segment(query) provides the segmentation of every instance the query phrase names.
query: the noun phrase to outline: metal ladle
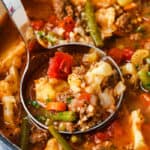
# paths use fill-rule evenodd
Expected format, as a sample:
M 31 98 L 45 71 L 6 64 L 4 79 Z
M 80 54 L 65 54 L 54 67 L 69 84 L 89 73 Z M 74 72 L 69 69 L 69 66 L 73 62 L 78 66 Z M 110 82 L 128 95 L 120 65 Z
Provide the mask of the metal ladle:
M 27 99 L 32 97 L 29 86 L 32 81 L 32 77 L 42 65 L 46 64 L 47 65 L 50 57 L 54 56 L 54 53 L 59 50 L 64 51 L 69 53 L 74 52 L 88 52 L 91 48 L 96 50 L 100 55 L 102 59 L 103 60 L 109 62 L 113 67 L 116 71 L 118 75 L 120 80 L 123 80 L 122 74 L 118 66 L 113 59 L 105 54 L 102 50 L 91 45 L 84 44 L 73 42 L 75 43 L 64 44 L 53 46 L 52 47 L 48 49 L 42 48 L 36 51 L 31 52 L 27 51 L 27 63 L 21 79 L 20 90 L 20 95 L 22 104 L 29 118 L 34 124 L 43 129 L 48 129 L 48 127 L 44 124 L 38 121 L 33 115 L 30 111 L 27 106 Z M 90 132 L 97 129 L 101 129 L 108 125 L 114 118 L 121 105 L 123 98 L 123 93 L 122 93 L 119 98 L 116 105 L 116 110 L 112 113 L 105 119 L 101 122 L 90 128 L 84 131 L 76 131 L 72 132 L 64 131 L 59 131 L 60 133 L 67 134 L 78 134 Z M 17 4 L 19 5 L 17 8 L 13 13 L 9 11 L 10 16 L 15 23 L 23 38 L 26 43 L 25 36 L 25 32 L 23 32 L 22 33 L 20 24 L 23 25 L 24 23 L 28 24 L 28 18 L 22 5 L 19 0 L 12 0 L 18 2 Z M 13 2 L 11 0 L 3 0 L 3 1 L 5 5 L 8 9 L 9 10 L 9 6 L 7 2 L 9 1 Z M 26 19 L 21 21 L 23 22 L 19 24 L 18 23 L 18 19 L 21 17 Z M 21 12 L 19 11 L 23 11 L 21 14 L 26 16 L 19 16 L 18 12 Z M 13 14 L 15 14 L 15 18 L 14 15 Z

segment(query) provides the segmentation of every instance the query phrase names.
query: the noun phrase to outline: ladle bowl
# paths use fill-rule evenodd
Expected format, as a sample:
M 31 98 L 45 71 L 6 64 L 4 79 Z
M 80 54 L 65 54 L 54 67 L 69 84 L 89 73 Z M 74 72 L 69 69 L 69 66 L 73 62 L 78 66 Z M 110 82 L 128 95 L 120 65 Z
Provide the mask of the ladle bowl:
M 48 129 L 48 126 L 47 126 L 36 119 L 30 111 L 27 105 L 29 99 L 33 99 L 34 95 L 30 87 L 31 87 L 31 83 L 37 78 L 41 77 L 41 73 L 37 73 L 39 72 L 42 72 L 45 67 L 43 69 L 43 66 L 48 65 L 48 64 L 50 57 L 54 56 L 54 53 L 57 51 L 64 51 L 68 53 L 84 53 L 88 52 L 91 48 L 97 51 L 100 55 L 102 60 L 107 61 L 109 62 L 116 71 L 118 75 L 120 80 L 123 80 L 121 71 L 120 70 L 118 66 L 111 57 L 107 56 L 106 55 L 102 50 L 95 47 L 91 45 L 84 44 L 78 43 L 67 43 L 69 44 L 65 44 L 54 46 L 49 49 L 40 49 L 39 51 L 35 51 L 31 53 L 28 53 L 27 58 L 27 62 L 26 67 L 22 76 L 20 87 L 20 91 L 21 101 L 25 110 L 32 121 L 41 128 L 44 129 Z M 123 98 L 123 94 L 121 94 L 118 101 L 117 102 L 116 106 L 116 110 L 112 113 L 105 119 L 94 126 L 84 131 L 76 131 L 72 132 L 66 131 L 59 131 L 60 133 L 67 134 L 77 134 L 86 133 L 97 129 L 101 129 L 108 125 L 114 118 L 121 105 Z
M 48 127 L 42 123 L 37 120 L 30 111 L 27 106 L 28 99 L 33 97 L 32 96 L 32 92 L 30 90 L 30 83 L 33 82 L 33 75 L 44 65 L 48 65 L 49 59 L 50 57 L 54 56 L 54 53 L 59 50 L 64 51 L 70 53 L 78 52 L 83 53 L 87 52 L 91 48 L 96 50 L 100 55 L 102 59 L 102 60 L 107 61 L 112 65 L 118 74 L 119 78 L 123 81 L 122 73 L 121 72 L 118 66 L 113 59 L 105 54 L 102 50 L 90 45 L 78 43 L 69 43 L 67 44 L 63 44 L 51 47 L 52 48 L 42 48 L 42 47 L 38 50 L 31 52 L 30 54 L 28 50 L 27 51 L 27 62 L 21 79 L 20 88 L 20 95 L 22 104 L 29 118 L 34 124 L 43 129 L 48 129 Z M 27 46 L 27 40 L 25 35 L 29 24 L 29 20 L 23 7 L 20 1 L 21 0 L 3 0 L 3 2 L 9 13 L 10 17 L 16 26 Z M 114 118 L 121 105 L 123 98 L 123 93 L 122 93 L 119 98 L 116 105 L 116 110 L 112 113 L 105 119 L 103 121 L 98 123 L 94 126 L 84 131 L 66 132 L 68 131 L 59 131 L 60 133 L 67 134 L 77 134 L 86 133 L 97 129 L 101 129 L 109 124 Z M 11 11 L 10 7 L 14 7 L 13 12 Z M 22 26 L 24 27 L 22 30 Z

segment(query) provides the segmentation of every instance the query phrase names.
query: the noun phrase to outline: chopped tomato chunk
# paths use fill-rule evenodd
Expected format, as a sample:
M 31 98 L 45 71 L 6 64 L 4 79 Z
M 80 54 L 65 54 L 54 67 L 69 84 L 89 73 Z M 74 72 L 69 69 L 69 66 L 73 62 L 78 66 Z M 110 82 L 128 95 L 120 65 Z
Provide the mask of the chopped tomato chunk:
M 112 48 L 108 53 L 108 55 L 112 57 L 116 62 L 118 64 L 119 64 L 124 61 L 129 61 L 131 58 L 134 52 L 132 49 L 128 48 L 121 49 L 117 48 Z
M 42 20 L 35 20 L 37 21 L 33 21 L 32 20 L 31 25 L 35 30 L 39 30 L 44 27 L 44 21 Z
M 91 94 L 84 92 L 80 94 L 79 99 L 81 100 L 85 100 L 90 101 L 91 95 Z
M 67 39 L 69 38 L 69 34 L 72 30 L 73 32 L 73 30 L 75 26 L 75 22 L 71 16 L 69 16 L 65 17 L 61 22 L 60 20 L 59 27 L 61 27 L 65 30 L 64 34 L 64 38 Z
M 124 50 L 123 48 L 123 58 L 125 61 L 129 61 L 131 58 L 134 52 L 133 50 L 129 48 L 125 48 Z
M 48 22 L 54 25 L 55 26 L 57 26 L 59 21 L 56 15 L 50 15 L 49 19 L 48 17 Z
M 66 79 L 69 74 L 71 73 L 73 62 L 73 57 L 67 53 L 61 52 L 56 52 L 54 57 L 52 58 L 50 58 L 49 66 L 48 71 L 47 73 L 49 77 L 54 78 L 62 79 Z
M 66 32 L 71 32 L 73 29 L 75 25 L 75 22 L 71 16 L 69 16 L 65 17 L 61 22 L 60 20 L 59 26 L 65 29 Z
M 60 111 L 65 111 L 67 107 L 65 103 L 61 102 L 49 102 L 46 107 L 47 110 Z
M 118 64 L 120 64 L 122 62 L 123 58 L 123 54 L 121 49 L 116 48 L 112 48 L 108 53 L 108 55 L 112 57 L 116 62 Z

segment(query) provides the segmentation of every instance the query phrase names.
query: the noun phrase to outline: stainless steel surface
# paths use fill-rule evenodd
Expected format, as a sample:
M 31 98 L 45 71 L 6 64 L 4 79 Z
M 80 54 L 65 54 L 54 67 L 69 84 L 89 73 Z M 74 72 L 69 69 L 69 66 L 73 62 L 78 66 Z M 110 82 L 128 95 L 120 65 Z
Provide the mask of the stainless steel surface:
M 20 148 L 11 142 L 5 137 L 2 135 L 0 135 L 0 150 L 22 150 Z
M 25 103 L 25 91 L 24 87 L 27 83 L 28 79 L 28 74 L 34 70 L 32 69 L 34 69 L 40 65 L 41 60 L 45 58 L 43 57 L 38 57 L 38 53 L 36 58 L 36 56 L 35 55 L 33 60 L 31 59 L 32 55 L 32 53 L 30 54 L 27 50 L 27 63 L 24 72 L 22 76 L 20 89 L 21 101 L 25 110 L 32 121 L 34 123 L 43 129 L 47 129 L 47 126 L 46 126 L 38 121 L 31 113 L 28 109 Z M 22 25 L 23 27 L 26 23 L 27 25 L 29 24 L 29 20 L 22 5 L 20 0 L 3 0 L 3 2 L 7 8 L 10 15 L 13 21 L 16 25 L 22 36 L 24 40 L 25 42 L 26 40 L 25 35 L 26 31 L 25 33 L 26 30 L 22 30 Z M 122 74 L 118 66 L 113 60 L 113 59 L 107 56 L 106 55 L 103 51 L 91 45 L 83 44 L 73 42 L 75 43 L 64 44 L 53 46 L 49 48 L 43 50 L 43 53 L 48 54 L 48 53 L 56 51 L 59 48 L 65 47 L 66 48 L 72 47 L 76 47 L 80 48 L 78 49 L 79 51 L 82 50 L 81 47 L 88 48 L 93 48 L 103 55 L 103 59 L 106 59 L 112 63 L 112 64 L 116 69 L 121 79 L 122 79 Z M 117 111 L 114 112 L 102 122 L 87 130 L 83 132 L 81 131 L 77 131 L 73 133 L 68 132 L 64 132 L 60 131 L 60 133 L 69 134 L 78 134 L 92 131 L 98 128 L 102 128 L 108 124 L 114 117 Z M 117 110 L 120 108 L 122 102 L 123 96 L 123 94 L 122 94 L 117 104 Z

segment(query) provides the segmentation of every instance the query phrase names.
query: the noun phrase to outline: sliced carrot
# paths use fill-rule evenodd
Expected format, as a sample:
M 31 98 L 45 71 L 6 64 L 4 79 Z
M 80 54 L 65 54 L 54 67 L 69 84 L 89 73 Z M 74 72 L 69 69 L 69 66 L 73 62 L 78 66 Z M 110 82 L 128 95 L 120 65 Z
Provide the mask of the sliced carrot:
M 47 111 L 48 110 L 61 111 L 65 111 L 67 107 L 65 103 L 61 102 L 49 102 L 46 106 Z

